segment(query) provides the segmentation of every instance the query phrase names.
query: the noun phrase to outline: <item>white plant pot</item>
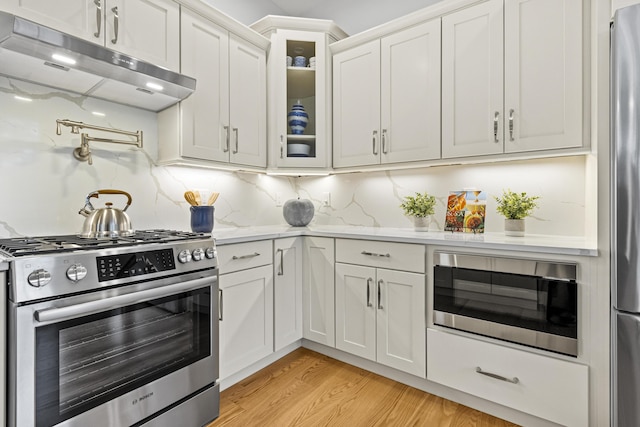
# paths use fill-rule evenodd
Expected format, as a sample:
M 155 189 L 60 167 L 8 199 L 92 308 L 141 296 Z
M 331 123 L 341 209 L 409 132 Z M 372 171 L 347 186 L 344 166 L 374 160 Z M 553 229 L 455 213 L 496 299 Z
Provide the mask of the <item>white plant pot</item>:
M 429 230 L 429 228 L 431 220 L 431 216 L 421 217 L 414 217 L 416 216 L 412 217 L 414 224 L 414 230 L 417 231 L 423 231 L 425 232 Z
M 505 236 L 519 237 L 523 237 L 525 234 L 525 219 L 505 219 Z

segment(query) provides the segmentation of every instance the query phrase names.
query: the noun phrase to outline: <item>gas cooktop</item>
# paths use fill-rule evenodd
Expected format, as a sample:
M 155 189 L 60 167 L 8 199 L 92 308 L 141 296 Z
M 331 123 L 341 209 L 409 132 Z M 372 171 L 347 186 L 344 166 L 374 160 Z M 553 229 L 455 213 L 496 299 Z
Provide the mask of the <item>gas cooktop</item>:
M 155 243 L 161 243 L 209 238 L 210 234 L 170 230 L 141 230 L 128 237 L 106 238 L 87 238 L 71 235 L 36 237 L 22 237 L 6 239 L 0 239 L 0 253 L 13 257 L 71 251 L 77 251 L 110 248 Z

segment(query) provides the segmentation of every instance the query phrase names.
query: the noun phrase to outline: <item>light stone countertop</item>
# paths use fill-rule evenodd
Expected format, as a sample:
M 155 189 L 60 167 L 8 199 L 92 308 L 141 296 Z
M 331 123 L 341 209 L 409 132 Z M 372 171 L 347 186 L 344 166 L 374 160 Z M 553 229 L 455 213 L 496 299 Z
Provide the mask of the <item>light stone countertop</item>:
M 501 233 L 488 233 L 480 234 L 456 233 L 439 231 L 417 232 L 408 228 L 388 228 L 345 226 L 323 226 L 301 227 L 275 226 L 264 226 L 244 228 L 214 228 L 212 234 L 217 244 L 221 245 L 287 237 L 304 236 L 311 236 L 358 239 L 457 247 L 462 248 L 485 249 L 565 255 L 590 256 L 598 256 L 597 244 L 582 237 L 538 235 L 527 235 L 523 237 L 508 237 Z

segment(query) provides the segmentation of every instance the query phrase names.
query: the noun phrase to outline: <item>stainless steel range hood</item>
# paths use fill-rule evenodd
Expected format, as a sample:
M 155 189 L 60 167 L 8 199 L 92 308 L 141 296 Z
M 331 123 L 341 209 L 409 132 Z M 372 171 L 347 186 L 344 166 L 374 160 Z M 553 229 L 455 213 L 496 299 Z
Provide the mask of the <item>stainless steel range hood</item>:
M 81 94 L 154 111 L 159 111 L 174 104 L 190 95 L 195 89 L 196 81 L 192 78 L 120 53 L 104 47 L 35 23 L 5 12 L 0 12 L 0 75 L 36 83 Z

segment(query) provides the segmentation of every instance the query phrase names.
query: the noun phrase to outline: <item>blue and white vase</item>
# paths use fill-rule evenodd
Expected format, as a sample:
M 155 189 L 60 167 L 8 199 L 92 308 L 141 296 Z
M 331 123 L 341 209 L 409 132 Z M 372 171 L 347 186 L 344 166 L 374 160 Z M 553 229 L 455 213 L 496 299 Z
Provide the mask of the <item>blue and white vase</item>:
M 293 105 L 292 110 L 288 114 L 288 124 L 291 129 L 291 134 L 303 134 L 306 127 L 308 123 L 308 115 L 305 111 L 303 105 L 301 105 L 299 99 L 296 104 Z

